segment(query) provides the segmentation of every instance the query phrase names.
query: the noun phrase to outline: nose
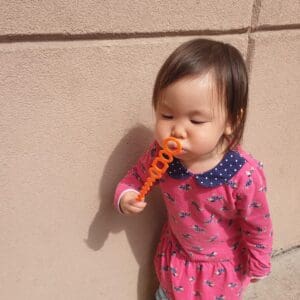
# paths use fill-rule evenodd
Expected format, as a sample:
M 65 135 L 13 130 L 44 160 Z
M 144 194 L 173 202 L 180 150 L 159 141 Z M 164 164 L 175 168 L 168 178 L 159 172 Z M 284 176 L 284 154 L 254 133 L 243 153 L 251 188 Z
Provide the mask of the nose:
M 175 138 L 182 139 L 186 138 L 187 134 L 185 129 L 184 126 L 183 126 L 179 124 L 174 124 L 171 130 L 171 136 Z

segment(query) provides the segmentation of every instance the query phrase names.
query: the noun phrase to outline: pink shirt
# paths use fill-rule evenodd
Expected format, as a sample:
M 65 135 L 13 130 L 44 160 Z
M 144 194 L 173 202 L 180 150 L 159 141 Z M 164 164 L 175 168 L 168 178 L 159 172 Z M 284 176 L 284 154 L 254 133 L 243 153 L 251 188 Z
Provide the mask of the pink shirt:
M 178 159 L 174 159 L 167 171 L 159 181 L 167 211 L 168 219 L 163 231 L 161 241 L 158 247 L 155 261 L 156 271 L 161 285 L 170 299 L 194 299 L 192 295 L 200 294 L 210 296 L 212 291 L 216 291 L 216 297 L 230 295 L 231 299 L 239 298 L 245 282 L 249 282 L 249 277 L 262 277 L 270 274 L 270 261 L 272 249 L 272 227 L 266 195 L 266 182 L 261 164 L 239 147 L 236 151 L 229 151 L 218 165 L 203 174 L 194 174 L 188 171 Z M 129 189 L 139 191 L 148 176 L 148 169 L 161 147 L 154 141 L 147 151 L 121 181 L 117 187 L 114 200 L 115 206 L 119 211 L 119 200 L 122 193 Z M 226 272 L 232 275 L 231 279 L 223 279 L 214 271 L 203 272 L 206 266 L 221 263 Z M 194 268 L 189 267 L 188 271 L 182 269 L 186 268 L 179 260 L 188 261 Z M 230 294 L 234 282 L 239 288 L 234 294 Z M 199 273 L 199 262 L 203 264 L 201 277 Z M 232 286 L 225 291 L 221 289 L 223 285 Z M 195 284 L 191 284 L 190 278 L 195 278 Z M 182 279 L 178 280 L 178 273 L 182 274 Z M 241 272 L 241 276 L 236 276 L 236 272 Z M 234 266 L 225 264 L 235 262 Z M 203 278 L 199 281 L 196 277 Z

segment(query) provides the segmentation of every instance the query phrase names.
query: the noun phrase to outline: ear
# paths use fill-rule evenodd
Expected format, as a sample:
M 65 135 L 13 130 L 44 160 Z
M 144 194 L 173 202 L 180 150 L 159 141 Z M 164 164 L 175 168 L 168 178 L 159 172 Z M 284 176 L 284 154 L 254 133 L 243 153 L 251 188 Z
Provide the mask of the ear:
M 231 135 L 233 131 L 232 126 L 230 122 L 231 121 L 227 121 L 227 122 L 225 126 L 224 134 L 225 136 L 229 136 Z
M 224 134 L 225 136 L 229 136 L 232 135 L 233 131 L 233 127 L 230 120 L 228 119 L 225 126 Z M 244 114 L 244 111 L 245 110 L 241 109 L 239 114 L 237 122 L 239 126 L 239 124 Z

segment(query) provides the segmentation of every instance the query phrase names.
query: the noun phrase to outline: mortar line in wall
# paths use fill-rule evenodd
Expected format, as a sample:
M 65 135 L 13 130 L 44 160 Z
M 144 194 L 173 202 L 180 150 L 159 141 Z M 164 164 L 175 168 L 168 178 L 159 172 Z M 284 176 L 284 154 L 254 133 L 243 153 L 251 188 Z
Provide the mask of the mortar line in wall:
M 252 7 L 251 24 L 251 31 L 253 31 L 256 27 L 257 29 L 258 21 L 259 23 L 259 18 L 261 10 L 261 0 L 254 0 L 253 3 Z
M 253 27 L 251 32 L 255 32 L 272 31 L 276 31 L 291 30 L 295 30 L 300 29 L 300 24 L 296 24 L 278 25 L 270 25 L 266 24 L 264 25 L 260 25 L 254 28 Z
M 165 32 L 123 33 L 98 33 L 76 34 L 33 34 L 29 35 L 25 34 L 18 34 L 0 35 L 0 44 L 16 43 L 29 42 L 52 42 L 56 41 L 58 42 L 77 41 L 92 40 L 96 41 L 107 40 L 119 40 L 134 39 L 153 38 L 174 37 L 197 36 L 210 36 L 231 35 L 235 35 L 247 33 L 251 33 L 272 31 L 295 30 L 300 29 L 300 24 L 289 24 L 287 25 L 261 25 L 251 28 L 247 27 L 243 28 L 228 30 L 217 30 L 183 31 Z
M 251 36 L 250 30 L 249 29 L 248 38 L 248 43 L 246 57 L 246 64 L 249 75 L 249 84 L 251 80 L 251 76 L 252 66 L 255 50 L 255 41 Z
M 250 26 L 248 29 L 248 42 L 246 58 L 246 64 L 249 74 L 249 75 L 251 74 L 252 66 L 253 59 L 255 50 L 255 40 L 251 38 L 251 32 L 255 32 L 254 31 L 257 27 L 258 21 L 259 23 L 259 19 L 261 8 L 261 0 L 254 0 L 253 2 L 251 15 L 251 19 Z M 249 80 L 250 82 L 251 77 L 252 76 L 249 76 Z
M 207 36 L 230 35 L 236 35 L 240 34 L 247 33 L 249 27 L 229 30 L 197 30 L 185 31 L 163 32 L 152 32 L 120 33 L 98 33 L 76 34 L 35 34 L 29 35 L 23 34 L 0 35 L 0 43 L 8 43 L 31 42 L 42 42 L 65 41 L 95 40 L 116 40 L 131 39 L 154 38 L 173 37 L 196 36 Z

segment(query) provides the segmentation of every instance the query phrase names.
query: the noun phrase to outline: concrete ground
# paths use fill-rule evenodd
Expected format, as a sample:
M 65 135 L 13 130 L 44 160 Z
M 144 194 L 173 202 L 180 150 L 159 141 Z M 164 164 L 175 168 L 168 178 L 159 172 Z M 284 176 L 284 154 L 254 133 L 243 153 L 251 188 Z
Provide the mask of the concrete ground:
M 264 279 L 259 282 L 251 284 L 248 288 L 243 300 L 300 300 L 300 248 L 297 248 L 276 256 L 272 260 L 272 272 L 269 277 Z

